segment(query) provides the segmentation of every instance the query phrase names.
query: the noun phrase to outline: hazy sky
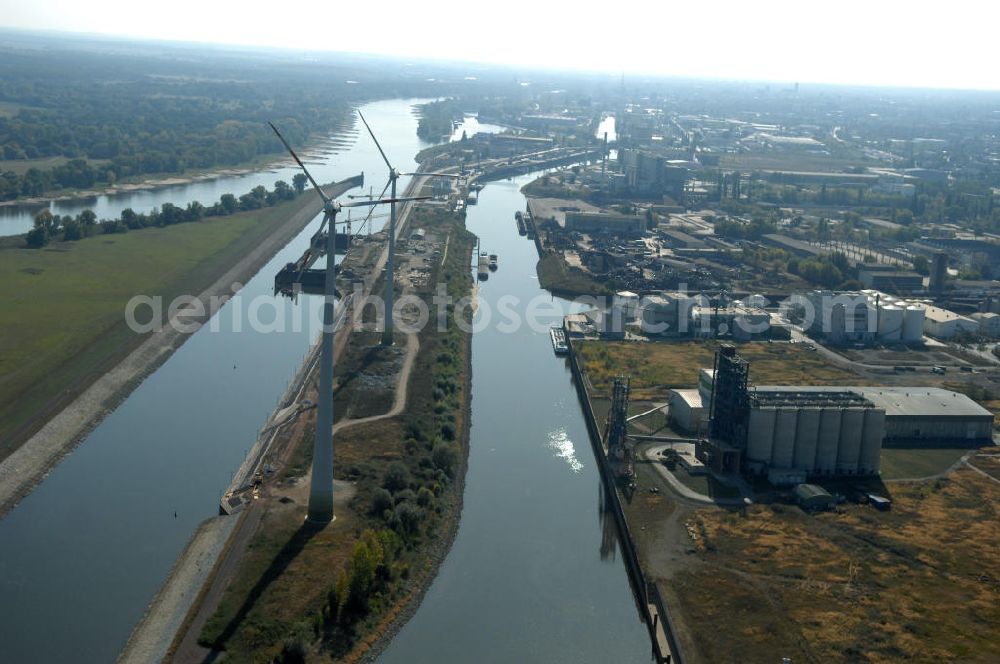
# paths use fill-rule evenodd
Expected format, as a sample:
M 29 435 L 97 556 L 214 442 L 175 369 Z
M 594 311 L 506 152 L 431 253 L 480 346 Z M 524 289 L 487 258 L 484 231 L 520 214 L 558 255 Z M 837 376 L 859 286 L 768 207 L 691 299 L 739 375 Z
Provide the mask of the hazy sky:
M 1000 69 L 994 49 L 1000 4 L 989 0 L 950 0 L 943 2 L 880 0 L 842 0 L 826 2 L 758 0 L 754 2 L 723 0 L 653 1 L 617 0 L 600 4 L 541 0 L 380 2 L 348 1 L 171 0 L 163 3 L 132 0 L 0 0 L 0 25 L 183 40 L 376 53 L 550 67 L 734 79 L 1000 89 Z M 375 22 L 363 30 L 356 27 L 365 19 Z

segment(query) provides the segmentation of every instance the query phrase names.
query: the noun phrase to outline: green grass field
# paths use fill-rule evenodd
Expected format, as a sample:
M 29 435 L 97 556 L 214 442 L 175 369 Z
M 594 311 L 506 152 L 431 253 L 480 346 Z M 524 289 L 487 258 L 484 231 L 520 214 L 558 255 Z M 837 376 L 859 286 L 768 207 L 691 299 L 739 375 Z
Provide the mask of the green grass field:
M 943 473 L 972 448 L 949 447 L 945 448 L 883 448 L 881 454 L 881 475 L 883 480 L 924 478 Z
M 314 200 L 303 195 L 295 200 L 272 208 L 162 228 L 150 228 L 123 234 L 93 236 L 77 242 L 52 244 L 44 249 L 0 248 L 0 344 L 0 459 L 6 457 L 38 426 L 137 345 L 141 338 L 126 327 L 124 317 L 125 305 L 134 294 L 162 295 L 165 304 L 180 294 L 198 294 L 290 216 Z

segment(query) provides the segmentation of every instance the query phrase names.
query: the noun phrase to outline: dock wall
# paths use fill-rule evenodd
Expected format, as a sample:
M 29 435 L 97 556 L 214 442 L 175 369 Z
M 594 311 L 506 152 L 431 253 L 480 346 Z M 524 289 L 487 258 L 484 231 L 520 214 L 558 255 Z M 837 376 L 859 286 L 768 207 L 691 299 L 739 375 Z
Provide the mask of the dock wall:
M 649 630 L 654 653 L 658 662 L 670 662 L 674 664 L 684 664 L 669 616 L 656 585 L 646 581 L 640 565 L 637 550 L 622 507 L 622 498 L 617 486 L 612 468 L 608 460 L 602 434 L 587 391 L 583 373 L 572 340 L 567 336 L 570 354 L 568 359 L 603 484 L 606 492 L 608 509 L 612 511 L 620 535 L 619 540 L 630 579 L 638 601 L 640 612 Z

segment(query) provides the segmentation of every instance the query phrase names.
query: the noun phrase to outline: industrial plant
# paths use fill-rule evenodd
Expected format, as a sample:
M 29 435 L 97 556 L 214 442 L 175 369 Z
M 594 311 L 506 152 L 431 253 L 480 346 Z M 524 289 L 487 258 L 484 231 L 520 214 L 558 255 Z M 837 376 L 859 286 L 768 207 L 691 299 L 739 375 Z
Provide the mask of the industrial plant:
M 798 484 L 812 477 L 874 476 L 880 472 L 880 455 L 883 444 L 987 444 L 992 437 L 993 415 L 963 394 L 934 387 L 778 386 L 754 386 L 750 381 L 750 364 L 737 353 L 735 346 L 725 345 L 717 351 L 714 369 L 701 369 L 698 390 L 671 390 L 669 398 L 670 412 L 678 427 L 689 431 L 702 431 L 707 423 L 707 437 L 699 438 L 696 457 L 712 470 L 766 476 L 773 485 Z

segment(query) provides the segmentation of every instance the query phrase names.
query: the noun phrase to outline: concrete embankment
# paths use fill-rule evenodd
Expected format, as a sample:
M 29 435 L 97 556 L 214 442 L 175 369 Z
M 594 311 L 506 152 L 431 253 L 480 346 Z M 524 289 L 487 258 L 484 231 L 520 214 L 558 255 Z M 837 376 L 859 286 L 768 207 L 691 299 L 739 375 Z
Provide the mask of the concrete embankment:
M 568 359 L 594 451 L 607 499 L 606 506 L 611 510 L 618 528 L 623 556 L 636 597 L 640 612 L 647 626 L 657 661 L 683 664 L 683 658 L 665 605 L 655 584 L 647 581 L 642 571 L 635 543 L 621 504 L 621 495 L 616 483 L 613 471 L 608 460 L 602 434 L 591 404 L 582 370 L 571 339 L 567 338 L 571 353 Z
M 219 516 L 203 522 L 175 564 L 166 583 L 157 594 L 117 660 L 124 664 L 143 664 L 162 661 L 167 653 L 175 633 L 179 630 L 220 555 L 224 549 L 238 521 L 236 518 Z
M 30 491 L 59 460 L 79 443 L 149 375 L 165 361 L 190 335 L 169 324 L 150 336 L 112 369 L 99 378 L 0 464 L 0 518 Z M 322 203 L 317 195 L 308 203 L 238 263 L 229 267 L 215 282 L 198 295 L 206 314 L 199 318 L 184 316 L 183 323 L 188 324 L 207 322 L 232 294 L 233 284 L 246 282 L 322 210 Z M 326 187 L 328 194 L 335 196 L 360 184 L 360 176 Z

